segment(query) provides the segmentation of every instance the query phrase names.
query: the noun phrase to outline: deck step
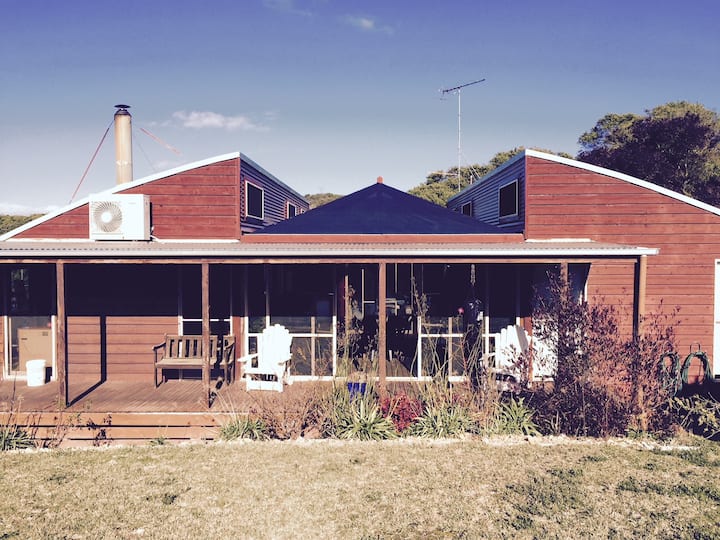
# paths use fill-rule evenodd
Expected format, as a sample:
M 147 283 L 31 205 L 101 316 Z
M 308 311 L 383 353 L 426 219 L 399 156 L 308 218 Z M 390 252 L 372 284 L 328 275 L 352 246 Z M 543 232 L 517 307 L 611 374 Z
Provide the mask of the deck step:
M 0 413 L 0 424 L 4 425 L 9 422 L 22 426 L 26 426 L 38 442 L 51 445 L 53 440 L 59 443 L 59 447 L 71 447 L 100 445 L 166 443 L 176 443 L 186 441 L 214 440 L 218 438 L 221 426 L 237 415 L 233 413 L 193 413 L 155 413 L 151 412 L 83 413 L 64 412 L 60 413 L 45 412 L 43 413 L 17 413 L 11 419 L 9 413 Z

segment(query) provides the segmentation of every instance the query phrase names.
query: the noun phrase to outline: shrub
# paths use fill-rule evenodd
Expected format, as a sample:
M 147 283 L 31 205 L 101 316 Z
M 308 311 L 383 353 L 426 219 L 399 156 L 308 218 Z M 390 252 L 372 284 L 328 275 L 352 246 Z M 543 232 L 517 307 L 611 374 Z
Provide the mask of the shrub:
M 629 429 L 644 431 L 661 429 L 668 424 L 667 405 L 672 395 L 673 385 L 667 383 L 665 364 L 665 353 L 674 350 L 673 322 L 676 316 L 676 310 L 668 316 L 656 314 L 643 320 L 643 334 L 633 338 L 628 328 L 620 327 L 618 309 L 600 302 L 593 303 L 581 302 L 572 296 L 570 283 L 562 277 L 551 275 L 550 295 L 538 296 L 533 316 L 537 325 L 535 336 L 557 353 L 557 365 L 553 392 L 538 392 L 536 401 L 539 405 L 541 419 L 548 425 L 554 417 L 561 431 L 573 435 L 587 435 L 602 436 L 624 434 Z
M 524 403 L 524 397 L 516 399 L 512 396 L 508 401 L 501 403 L 499 408 L 495 426 L 495 431 L 499 433 L 508 434 L 520 434 L 528 436 L 534 436 L 540 434 L 537 426 L 533 420 L 534 411 Z
M 233 440 L 245 438 L 256 440 L 262 440 L 267 438 L 267 429 L 261 419 L 257 418 L 253 418 L 243 415 L 235 415 L 230 421 L 221 426 L 219 435 L 222 440 Z
M 393 396 L 389 396 L 382 399 L 380 405 L 381 411 L 383 415 L 391 419 L 397 432 L 402 433 L 423 414 L 423 402 L 418 398 L 413 398 L 403 392 Z
M 720 402 L 711 397 L 707 397 L 699 395 L 688 397 L 674 398 L 672 402 L 672 407 L 677 415 L 680 425 L 685 429 L 693 433 L 711 440 L 716 440 L 720 439 Z
M 35 439 L 33 435 L 33 429 L 31 425 L 21 423 L 18 418 L 19 404 L 15 399 L 14 396 L 10 399 L 10 408 L 4 425 L 0 425 L 0 451 L 24 449 L 35 447 Z
M 334 421 L 334 435 L 341 439 L 380 440 L 396 438 L 397 433 L 391 419 L 382 413 L 373 395 L 367 394 L 353 399 L 340 397 L 336 403 Z
M 282 440 L 293 439 L 302 436 L 321 437 L 327 430 L 332 407 L 332 393 L 324 386 L 304 385 L 299 388 L 294 388 L 292 392 L 288 392 L 281 395 L 263 395 L 256 397 L 251 412 L 264 423 L 268 437 Z
M 0 451 L 14 450 L 31 448 L 35 446 L 34 440 L 30 433 L 24 428 L 15 424 L 16 425 L 10 424 L 6 425 L 0 426 Z
M 427 406 L 422 414 L 411 427 L 410 432 L 414 435 L 423 437 L 440 438 L 453 438 L 460 437 L 469 432 L 473 432 L 477 431 L 477 426 L 472 416 L 467 408 L 459 404 L 443 403 Z

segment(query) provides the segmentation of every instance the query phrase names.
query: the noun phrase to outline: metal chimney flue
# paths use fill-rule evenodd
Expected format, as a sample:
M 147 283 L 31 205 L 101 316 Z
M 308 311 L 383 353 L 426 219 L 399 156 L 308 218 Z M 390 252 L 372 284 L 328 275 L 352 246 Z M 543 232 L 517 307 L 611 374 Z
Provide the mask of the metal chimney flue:
M 130 105 L 119 104 L 114 106 L 118 109 L 114 115 L 115 148 L 116 154 L 116 180 L 117 184 L 131 183 L 133 179 L 132 150 L 131 116 L 128 110 Z

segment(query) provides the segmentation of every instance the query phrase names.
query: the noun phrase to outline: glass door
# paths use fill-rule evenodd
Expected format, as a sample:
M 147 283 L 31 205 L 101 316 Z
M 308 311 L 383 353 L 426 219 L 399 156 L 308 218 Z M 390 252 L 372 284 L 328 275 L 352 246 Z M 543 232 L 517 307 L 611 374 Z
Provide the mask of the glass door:
M 48 265 L 35 265 L 11 269 L 7 275 L 7 286 L 9 306 L 8 329 L 9 346 L 5 364 L 5 374 L 27 376 L 27 363 L 32 360 L 44 360 L 46 367 L 51 369 L 51 377 L 54 372 L 54 339 L 52 309 L 54 294 L 54 279 L 53 268 Z

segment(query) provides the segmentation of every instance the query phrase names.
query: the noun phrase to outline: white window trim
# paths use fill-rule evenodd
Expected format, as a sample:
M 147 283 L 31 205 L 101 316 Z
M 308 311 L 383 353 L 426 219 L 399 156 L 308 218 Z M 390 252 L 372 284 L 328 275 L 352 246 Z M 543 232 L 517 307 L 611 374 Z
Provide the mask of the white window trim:
M 286 208 L 286 218 L 288 218 L 293 217 L 299 215 L 300 211 L 299 206 L 289 201 L 287 201 Z M 295 208 L 295 212 L 293 216 L 290 215 L 290 207 L 291 207 Z
M 519 178 L 517 178 L 499 187 L 498 192 L 498 215 L 499 219 L 505 219 L 514 218 L 519 216 L 520 205 L 519 200 L 520 196 L 519 187 Z M 515 212 L 510 214 L 502 214 L 501 198 L 501 194 L 502 190 L 514 184 L 515 184 Z
M 265 207 L 264 202 L 264 189 L 261 187 L 247 180 L 245 182 L 246 187 L 245 192 L 245 216 L 262 220 L 264 220 L 264 211 Z M 249 213 L 249 191 L 248 186 L 251 186 L 259 190 L 261 194 L 261 215 L 259 216 Z

